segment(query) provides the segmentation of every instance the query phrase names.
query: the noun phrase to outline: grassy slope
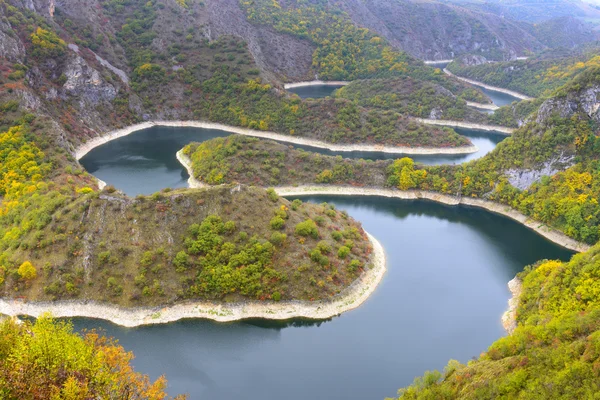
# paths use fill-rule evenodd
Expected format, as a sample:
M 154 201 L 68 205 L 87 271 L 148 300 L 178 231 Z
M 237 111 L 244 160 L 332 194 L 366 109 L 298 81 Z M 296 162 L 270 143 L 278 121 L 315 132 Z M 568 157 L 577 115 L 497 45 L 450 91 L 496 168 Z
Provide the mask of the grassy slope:
M 200 143 L 192 143 L 186 146 L 183 151 L 192 161 L 194 176 L 201 181 L 212 184 L 232 183 L 236 182 L 261 186 L 278 186 L 323 183 L 341 184 L 357 186 L 372 185 L 383 185 L 385 181 L 385 168 L 391 162 L 366 160 L 344 159 L 300 150 L 272 141 L 240 136 L 230 136 L 226 138 L 219 138 Z
M 325 205 L 301 204 L 292 206 L 288 200 L 269 197 L 264 189 L 230 186 L 224 186 L 215 189 L 160 193 L 151 197 L 131 199 L 114 193 L 91 194 L 69 201 L 52 215 L 52 220 L 45 228 L 23 238 L 19 248 L 3 255 L 6 282 L 0 287 L 4 296 L 24 296 L 32 300 L 45 300 L 71 298 L 90 299 L 128 306 L 168 303 L 184 299 L 219 299 L 229 301 L 248 299 L 270 299 L 277 291 L 283 299 L 319 299 L 333 296 L 354 280 L 369 261 L 370 244 L 358 223 Z M 28 281 L 19 276 L 18 268 L 22 260 L 28 260 L 37 268 L 38 278 Z M 318 235 L 303 236 L 295 232 L 295 226 L 308 219 L 316 220 Z M 207 233 L 196 227 L 212 215 L 222 217 L 222 223 L 206 224 Z M 353 242 L 350 254 L 344 258 L 338 257 L 338 251 L 346 239 Z M 322 259 L 309 255 L 321 241 Z M 333 231 L 341 231 L 344 235 L 336 241 L 332 236 Z M 271 219 L 281 218 L 281 227 L 271 225 Z

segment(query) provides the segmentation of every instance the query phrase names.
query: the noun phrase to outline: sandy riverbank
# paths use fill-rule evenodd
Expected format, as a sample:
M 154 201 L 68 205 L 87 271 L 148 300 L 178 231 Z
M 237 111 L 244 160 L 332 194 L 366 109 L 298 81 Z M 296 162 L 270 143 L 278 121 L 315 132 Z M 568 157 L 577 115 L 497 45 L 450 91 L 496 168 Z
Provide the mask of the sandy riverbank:
M 507 94 L 522 100 L 533 100 L 533 98 L 523 94 L 507 89 L 496 87 L 480 82 L 466 78 L 460 77 L 454 74 L 445 68 L 443 70 L 446 74 L 455 78 L 473 85 L 479 86 L 487 89 Z
M 349 84 L 349 81 L 329 81 L 316 80 L 312 81 L 307 81 L 299 82 L 284 84 L 284 88 L 289 89 L 301 87 L 314 86 L 344 86 Z
M 34 302 L 27 302 L 9 299 L 0 299 L 0 314 L 11 316 L 24 315 L 36 317 L 49 311 L 54 317 L 67 318 L 79 317 L 103 319 L 125 327 L 170 323 L 183 319 L 208 319 L 220 322 L 228 322 L 254 318 L 260 318 L 274 320 L 285 320 L 295 318 L 305 318 L 319 320 L 328 319 L 358 307 L 373 293 L 385 274 L 386 270 L 386 259 L 383 247 L 373 236 L 366 233 L 373 246 L 371 264 L 354 283 L 330 300 L 314 301 L 286 301 L 276 302 L 252 301 L 236 304 L 196 301 L 160 307 L 125 309 L 114 305 L 80 301 Z
M 500 133 L 508 135 L 512 134 L 516 129 L 506 127 L 491 125 L 487 125 L 467 122 L 463 121 L 443 120 L 429 119 L 417 118 L 416 121 L 424 124 L 453 127 L 458 128 L 474 129 L 487 131 Z
M 423 191 L 404 191 L 387 189 L 365 188 L 361 188 L 338 186 L 300 186 L 296 187 L 276 187 L 275 189 L 280 196 L 322 195 L 373 196 L 389 197 L 409 200 L 424 199 L 450 205 L 463 205 L 482 208 L 494 213 L 502 215 L 512 219 L 522 224 L 553 242 L 568 249 L 579 252 L 584 252 L 590 249 L 591 246 L 577 241 L 554 229 L 538 221 L 533 220 L 506 205 L 486 200 L 467 197 L 458 198 L 453 196 L 438 193 Z
M 146 122 L 113 131 L 90 140 L 77 148 L 74 153 L 75 158 L 79 160 L 89 152 L 95 148 L 111 141 L 138 131 L 150 128 L 154 126 L 181 127 L 190 127 L 220 130 L 243 135 L 275 140 L 282 142 L 341 152 L 363 151 L 366 152 L 379 152 L 395 154 L 414 155 L 459 154 L 468 154 L 477 152 L 479 150 L 475 145 L 452 148 L 405 147 L 394 146 L 354 144 L 348 145 L 339 145 L 302 137 L 296 137 L 265 131 L 260 131 L 214 123 L 199 121 L 154 121 L 152 122 Z
M 507 311 L 503 314 L 502 319 L 502 324 L 504 328 L 508 334 L 512 334 L 517 327 L 516 314 L 518 307 L 519 303 L 519 299 L 522 292 L 522 282 L 516 277 L 508 282 L 508 287 L 512 295 L 508 302 L 508 307 Z

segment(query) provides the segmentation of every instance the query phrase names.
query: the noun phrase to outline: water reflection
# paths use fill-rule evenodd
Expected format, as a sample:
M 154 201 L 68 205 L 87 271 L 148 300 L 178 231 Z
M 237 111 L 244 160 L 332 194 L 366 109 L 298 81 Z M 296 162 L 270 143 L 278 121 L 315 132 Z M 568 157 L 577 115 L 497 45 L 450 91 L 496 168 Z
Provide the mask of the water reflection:
M 333 92 L 340 88 L 344 85 L 311 85 L 313 86 L 308 86 L 286 89 L 290 92 L 297 94 L 300 98 L 304 99 L 311 98 L 317 99 L 318 98 L 323 98 L 329 96 L 333 96 Z
M 318 399 L 342 399 L 351 400 L 378 399 L 393 395 L 398 388 L 408 384 L 427 369 L 442 368 L 451 357 L 465 362 L 485 349 L 491 342 L 504 334 L 499 320 L 510 295 L 505 284 L 524 266 L 542 258 L 567 259 L 572 253 L 561 249 L 513 221 L 478 209 L 446 206 L 424 201 L 406 201 L 382 198 L 313 196 L 302 199 L 316 203 L 329 202 L 362 222 L 365 228 L 379 239 L 386 250 L 388 261 L 388 271 L 380 287 L 361 307 L 324 323 L 300 320 L 279 322 L 256 320 L 222 324 L 199 320 L 131 329 L 118 327 L 104 321 L 76 319 L 76 328 L 102 327 L 110 335 L 117 337 L 126 349 L 134 351 L 136 368 L 155 378 L 164 373 L 169 380 L 171 394 L 187 392 L 192 399 L 227 400 L 238 397 L 251 400 L 280 399 L 295 400 Z
M 180 127 L 161 127 L 155 126 L 112 141 L 94 149 L 84 156 L 80 161 L 87 171 L 102 180 L 131 196 L 154 193 L 164 188 L 180 188 L 187 187 L 188 174 L 176 157 L 176 152 L 192 141 L 200 142 L 214 138 L 227 136 L 231 134 L 221 130 Z M 479 158 L 491 151 L 505 136 L 494 133 L 462 129 L 456 129 L 459 133 L 468 137 L 480 149 L 477 153 L 462 155 L 408 155 L 418 162 L 432 165 L 445 164 L 456 164 Z M 328 155 L 341 155 L 346 158 L 383 159 L 396 159 L 404 155 L 375 152 L 336 152 L 304 146 L 296 147 Z

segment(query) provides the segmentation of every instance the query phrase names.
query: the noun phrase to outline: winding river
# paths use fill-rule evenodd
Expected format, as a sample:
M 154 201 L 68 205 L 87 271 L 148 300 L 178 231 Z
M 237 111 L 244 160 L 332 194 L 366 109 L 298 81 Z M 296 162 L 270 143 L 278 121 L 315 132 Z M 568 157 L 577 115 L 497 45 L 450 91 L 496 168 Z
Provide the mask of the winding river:
M 431 368 L 442 368 L 450 358 L 465 362 L 477 355 L 504 333 L 499 320 L 510 296 L 506 284 L 525 265 L 542 258 L 568 258 L 571 253 L 561 249 L 513 221 L 478 209 L 446 206 L 424 201 L 405 201 L 377 198 L 309 197 L 305 201 L 333 203 L 363 223 L 364 227 L 381 241 L 388 255 L 388 273 L 372 297 L 358 309 L 323 323 L 291 322 L 287 324 L 258 321 L 222 324 L 199 320 L 130 329 L 118 327 L 99 320 L 75 320 L 76 328 L 103 328 L 127 349 L 135 352 L 135 368 L 156 377 L 165 372 L 170 384 L 169 393 L 189 392 L 191 399 L 224 400 L 239 398 L 254 400 L 287 399 L 291 400 L 378 399 L 393 395 L 399 387 L 409 384 L 414 377 Z
M 176 152 L 192 141 L 200 142 L 214 138 L 229 136 L 229 132 L 219 130 L 184 127 L 167 127 L 155 126 L 117 139 L 96 148 L 83 157 L 80 161 L 87 171 L 104 181 L 131 196 L 154 193 L 166 187 L 175 188 L 187 187 L 188 174 L 175 157 Z M 505 136 L 499 134 L 482 131 L 474 131 L 456 128 L 456 131 L 468 137 L 479 148 L 479 152 L 463 155 L 410 155 L 415 161 L 429 164 L 447 164 L 460 163 L 481 157 L 493 149 Z M 343 152 L 344 157 L 372 159 L 394 159 L 402 156 L 397 154 L 370 152 Z M 331 151 L 303 146 L 295 146 L 308 150 L 330 155 L 340 154 Z
M 428 369 L 442 368 L 450 358 L 465 362 L 486 349 L 489 344 L 504 334 L 500 321 L 510 295 L 506 284 L 523 266 L 544 258 L 568 259 L 572 254 L 513 221 L 479 209 L 447 206 L 425 201 L 406 201 L 374 197 L 339 197 L 313 196 L 302 200 L 320 203 L 326 201 L 346 210 L 383 244 L 388 256 L 388 273 L 372 297 L 361 307 L 329 321 L 294 321 L 279 323 L 259 320 L 223 324 L 200 320 L 127 329 L 100 320 L 74 319 L 76 329 L 99 328 L 117 339 L 127 349 L 135 352 L 134 367 L 154 378 L 166 373 L 170 394 L 189 393 L 191 399 L 225 400 L 235 398 L 254 400 L 286 399 L 293 400 L 345 399 L 350 400 L 379 399 L 390 396 Z M 223 131 L 192 128 L 153 127 L 107 143 L 91 151 L 80 161 L 89 172 L 130 195 L 149 194 L 166 187 L 187 187 L 187 174 L 174 155 L 186 143 L 230 135 Z M 457 163 L 480 157 L 494 148 L 505 137 L 497 134 L 460 130 L 481 149 L 472 155 L 412 157 L 427 164 Z M 356 152 L 343 156 L 382 159 L 396 155 Z

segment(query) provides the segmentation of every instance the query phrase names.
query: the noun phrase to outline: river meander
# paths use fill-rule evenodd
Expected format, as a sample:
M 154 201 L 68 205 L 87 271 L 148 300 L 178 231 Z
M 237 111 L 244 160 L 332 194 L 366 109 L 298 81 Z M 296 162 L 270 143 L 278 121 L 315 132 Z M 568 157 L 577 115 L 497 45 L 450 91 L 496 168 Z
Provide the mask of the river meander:
M 480 209 L 447 206 L 425 201 L 406 201 L 373 197 L 304 197 L 305 201 L 334 203 L 340 209 L 346 210 L 383 244 L 388 256 L 388 272 L 380 286 L 364 305 L 333 320 L 318 323 L 303 321 L 284 323 L 250 321 L 224 324 L 201 320 L 127 329 L 99 320 L 75 319 L 76 328 L 102 328 L 135 354 L 134 367 L 154 377 L 167 374 L 170 394 L 189 393 L 191 399 L 222 400 L 236 398 L 255 400 L 282 399 L 381 399 L 395 394 L 396 389 L 408 384 L 427 369 L 442 368 L 450 358 L 465 362 L 477 355 L 504 333 L 500 321 L 510 295 L 506 285 L 524 266 L 543 258 L 567 259 L 572 254 L 513 221 Z M 189 142 L 224 136 L 228 132 L 191 128 L 154 127 L 110 142 L 91 151 L 81 161 L 89 172 L 131 195 L 152 193 L 165 187 L 186 187 L 187 174 L 175 157 L 175 152 Z M 503 137 L 485 132 L 462 132 L 473 136 L 472 140 L 485 152 L 490 151 Z M 461 162 L 477 155 L 449 157 L 444 155 L 416 158 L 426 163 Z M 343 156 L 382 158 L 390 156 L 376 153 L 357 153 Z M 488 141 L 487 149 L 475 140 Z
M 166 187 L 177 188 L 187 187 L 188 174 L 176 158 L 176 152 L 192 141 L 202 142 L 217 137 L 225 137 L 231 133 L 219 130 L 184 127 L 174 127 L 154 126 L 114 140 L 94 149 L 84 156 L 80 161 L 87 171 L 104 181 L 131 196 L 154 193 Z M 468 137 L 480 149 L 476 153 L 461 155 L 410 155 L 415 161 L 430 164 L 447 164 L 460 163 L 481 157 L 493 149 L 505 136 L 491 132 L 466 130 L 457 128 L 456 131 Z M 346 152 L 340 153 L 304 146 L 295 146 L 308 150 L 330 155 L 341 154 L 345 157 L 372 159 L 394 159 L 402 156 L 397 154 L 370 152 Z
M 137 369 L 155 378 L 164 372 L 170 383 L 170 394 L 188 392 L 192 399 L 223 400 L 238 398 L 253 400 L 287 399 L 292 400 L 343 400 L 384 399 L 428 369 L 442 368 L 450 358 L 465 362 L 477 355 L 496 339 L 504 334 L 500 319 L 510 295 L 506 285 L 523 266 L 542 258 L 568 258 L 571 254 L 511 220 L 477 209 L 447 206 L 424 201 L 407 201 L 369 197 L 303 197 L 305 201 L 333 203 L 363 223 L 365 228 L 380 240 L 388 255 L 388 272 L 375 293 L 360 307 L 330 321 L 315 323 L 297 321 L 290 324 L 255 321 L 222 324 L 199 320 L 130 329 L 118 327 L 99 320 L 75 320 L 76 328 L 103 328 L 137 356 L 133 363 Z

